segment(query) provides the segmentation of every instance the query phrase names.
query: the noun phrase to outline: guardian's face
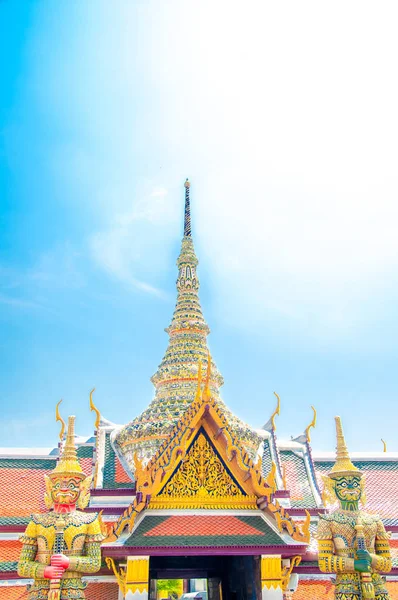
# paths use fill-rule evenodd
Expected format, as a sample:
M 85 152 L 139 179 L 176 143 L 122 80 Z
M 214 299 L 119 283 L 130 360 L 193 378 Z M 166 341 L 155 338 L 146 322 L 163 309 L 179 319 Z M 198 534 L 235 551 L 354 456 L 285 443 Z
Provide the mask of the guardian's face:
M 362 493 L 361 482 L 361 478 L 357 476 L 345 476 L 347 477 L 342 477 L 335 480 L 335 492 L 337 497 L 339 501 L 346 502 L 357 502 L 360 500 Z
M 72 505 L 76 504 L 80 494 L 80 479 L 71 477 L 58 477 L 52 479 L 52 490 L 51 494 L 53 502 L 56 504 L 68 505 Z

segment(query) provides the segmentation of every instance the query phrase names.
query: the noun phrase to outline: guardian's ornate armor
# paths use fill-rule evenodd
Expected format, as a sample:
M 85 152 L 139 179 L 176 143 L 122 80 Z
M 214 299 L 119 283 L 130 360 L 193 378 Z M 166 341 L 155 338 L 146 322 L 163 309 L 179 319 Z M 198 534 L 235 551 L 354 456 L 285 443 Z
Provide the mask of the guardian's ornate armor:
M 101 554 L 100 545 L 105 536 L 102 532 L 100 519 L 97 513 L 86 513 L 76 509 L 76 506 L 85 507 L 88 503 L 91 478 L 86 478 L 77 459 L 74 443 L 74 417 L 70 417 L 67 438 L 64 451 L 54 471 L 46 480 L 46 504 L 54 510 L 44 514 L 33 514 L 24 534 L 20 538 L 23 544 L 17 571 L 22 578 L 34 578 L 34 584 L 28 587 L 28 600 L 83 600 L 85 584 L 82 580 L 82 575 L 97 572 L 101 565 Z
M 356 558 L 356 537 L 357 533 L 355 529 L 359 516 L 363 525 L 364 534 L 366 547 L 372 558 L 371 567 L 371 576 L 376 600 L 385 600 L 389 598 L 383 579 L 379 573 L 388 573 L 391 569 L 391 562 L 388 537 L 383 524 L 377 515 L 348 511 L 338 510 L 329 515 L 322 515 L 318 526 L 319 564 L 321 571 L 329 573 L 336 573 L 336 599 L 341 600 L 362 600 L 361 581 L 360 573 L 355 571 L 354 562 Z
M 381 573 L 388 573 L 392 567 L 388 536 L 379 516 L 366 513 L 358 509 L 360 498 L 364 502 L 363 483 L 362 474 L 350 461 L 343 434 L 340 419 L 336 416 L 337 442 L 337 461 L 325 481 L 324 502 L 338 499 L 341 507 L 330 514 L 320 515 L 317 534 L 318 542 L 318 558 L 320 571 L 336 574 L 336 585 L 335 596 L 336 600 L 389 600 L 389 595 Z

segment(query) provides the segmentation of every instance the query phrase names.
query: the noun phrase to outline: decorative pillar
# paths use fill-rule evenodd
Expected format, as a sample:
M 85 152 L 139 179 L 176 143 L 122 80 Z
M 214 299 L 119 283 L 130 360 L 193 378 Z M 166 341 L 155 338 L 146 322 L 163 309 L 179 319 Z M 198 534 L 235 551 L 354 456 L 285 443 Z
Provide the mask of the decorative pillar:
M 262 600 L 283 600 L 282 579 L 282 564 L 281 555 L 261 555 L 261 576 Z
M 149 576 L 149 556 L 129 556 L 127 560 L 126 578 L 125 587 L 126 594 L 125 597 L 128 600 L 148 600 Z

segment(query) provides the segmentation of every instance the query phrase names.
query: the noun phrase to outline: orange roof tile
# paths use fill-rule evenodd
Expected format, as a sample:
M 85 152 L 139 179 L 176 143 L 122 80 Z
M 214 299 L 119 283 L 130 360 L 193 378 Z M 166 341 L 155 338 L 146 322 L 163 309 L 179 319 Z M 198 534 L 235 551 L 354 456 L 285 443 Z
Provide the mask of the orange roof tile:
M 0 468 L 0 487 L 1 491 L 0 510 L 1 517 L 22 516 L 29 516 L 32 512 L 47 511 L 44 502 L 45 484 L 44 475 L 50 473 L 53 467 L 48 470 L 43 469 L 5 468 Z
M 41 512 L 47 510 L 44 502 L 45 486 L 45 475 L 48 475 L 54 468 L 55 464 L 55 460 L 29 459 L 14 459 L 0 460 L 0 488 L 1 492 L 0 505 L 0 517 L 27 517 L 34 512 Z M 79 459 L 83 470 L 87 474 L 91 474 L 92 470 L 92 459 L 86 457 Z
M 146 536 L 212 536 L 255 535 L 264 536 L 263 532 L 233 516 L 215 516 L 186 515 L 182 516 L 171 516 L 144 534 Z
M 367 501 L 366 509 L 379 514 L 384 519 L 388 519 L 397 518 L 397 510 L 396 499 L 398 496 L 398 472 L 393 472 L 382 469 L 376 469 L 365 472 L 366 491 Z
M 390 596 L 391 600 L 397 599 L 398 597 L 398 582 L 396 581 L 387 581 L 386 586 Z
M 285 470 L 286 477 L 287 487 L 290 493 L 290 497 L 292 501 L 303 500 L 304 498 L 302 490 L 300 484 L 300 478 L 298 473 L 296 464 L 291 460 L 286 459 L 283 463 Z
M 388 542 L 390 543 L 390 548 L 391 556 L 393 559 L 397 559 L 398 557 L 398 539 L 392 539 Z
M 132 485 L 132 481 L 125 471 L 117 456 L 115 456 L 115 482 L 118 483 L 131 483 Z
M 116 582 L 114 583 L 90 583 L 85 590 L 86 600 L 118 600 L 119 595 L 118 592 L 118 586 Z
M 11 586 L 13 587 L 5 586 L 0 586 L 0 600 L 27 600 L 28 596 L 28 592 L 27 591 L 26 586 Z
M 87 475 L 91 475 L 93 471 L 92 462 L 92 458 L 89 458 L 85 457 L 83 458 L 79 458 L 79 461 L 81 465 L 83 472 Z
M 0 540 L 0 562 L 7 561 L 11 562 L 18 561 L 22 546 L 21 542 L 17 540 Z
M 299 585 L 297 591 L 293 594 L 294 600 L 320 600 L 322 597 L 322 600 L 334 600 L 334 594 L 335 588 L 330 581 L 323 580 L 319 581 L 309 580 L 300 580 Z
M 85 592 L 86 596 L 86 600 L 118 600 L 118 586 L 116 582 L 114 583 L 89 583 L 89 584 Z M 0 600 L 27 600 L 28 596 L 27 591 L 25 586 L 0 586 Z
M 318 581 L 314 580 L 300 580 L 298 588 L 293 596 L 295 600 L 321 600 L 334 600 L 334 594 L 335 588 L 331 581 L 323 580 Z M 389 592 L 391 600 L 398 598 L 398 582 L 394 581 L 388 581 L 386 585 Z

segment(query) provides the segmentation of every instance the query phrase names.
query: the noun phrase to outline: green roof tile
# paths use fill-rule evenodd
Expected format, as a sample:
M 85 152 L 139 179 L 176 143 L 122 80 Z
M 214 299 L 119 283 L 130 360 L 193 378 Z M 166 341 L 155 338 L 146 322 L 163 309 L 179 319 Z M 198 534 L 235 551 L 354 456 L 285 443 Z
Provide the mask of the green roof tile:
M 282 539 L 265 521 L 261 516 L 239 516 L 231 515 L 230 519 L 241 521 L 242 534 L 229 535 L 228 522 L 225 531 L 214 535 L 207 535 L 208 527 L 206 529 L 206 535 L 200 534 L 199 526 L 196 535 L 184 534 L 183 519 L 188 517 L 182 515 L 178 517 L 154 516 L 145 516 L 145 517 L 138 527 L 124 543 L 124 546 L 131 547 L 204 547 L 211 546 L 215 547 L 281 545 L 286 545 Z M 181 527 L 181 535 L 152 535 L 150 531 L 164 524 L 163 530 L 167 531 L 168 524 L 172 519 L 176 520 L 180 519 Z M 214 521 L 221 518 L 216 516 L 208 516 L 207 520 L 213 519 Z M 253 529 L 258 530 L 251 533 L 245 533 L 245 528 L 249 531 Z M 198 516 L 193 517 L 197 523 Z

